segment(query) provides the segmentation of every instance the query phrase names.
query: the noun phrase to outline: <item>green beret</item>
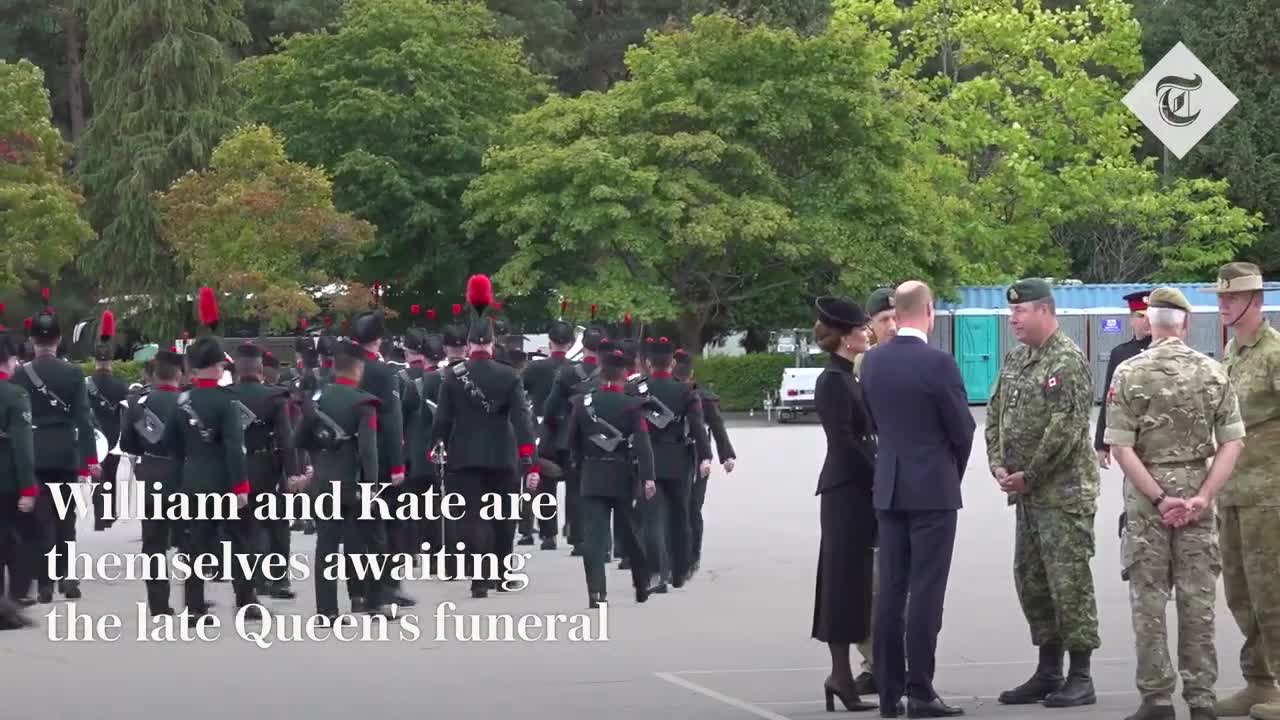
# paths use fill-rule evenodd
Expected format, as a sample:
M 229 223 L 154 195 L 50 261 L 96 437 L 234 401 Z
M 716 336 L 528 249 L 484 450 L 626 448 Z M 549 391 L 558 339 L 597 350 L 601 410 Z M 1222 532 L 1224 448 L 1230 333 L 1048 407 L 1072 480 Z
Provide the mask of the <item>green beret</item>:
M 1149 294 L 1147 305 L 1151 308 L 1169 308 L 1182 310 L 1188 312 L 1192 311 L 1191 305 L 1182 292 L 1176 288 L 1166 287 L 1160 287 Z
M 878 288 L 871 293 L 867 302 L 866 310 L 869 315 L 874 316 L 880 313 L 894 308 L 894 292 L 892 288 Z
M 1051 286 L 1045 280 L 1038 278 L 1028 278 L 1017 281 L 1008 288 L 1006 295 L 1009 304 L 1017 304 L 1047 299 L 1052 297 Z

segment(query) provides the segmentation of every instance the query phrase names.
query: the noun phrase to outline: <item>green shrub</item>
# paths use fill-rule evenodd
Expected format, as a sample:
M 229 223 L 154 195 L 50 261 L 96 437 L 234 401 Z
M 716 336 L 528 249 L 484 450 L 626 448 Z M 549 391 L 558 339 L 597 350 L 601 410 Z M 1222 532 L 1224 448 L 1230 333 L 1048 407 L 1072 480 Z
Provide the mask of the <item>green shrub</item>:
M 721 398 L 721 409 L 728 411 L 745 411 L 753 408 L 761 409 L 766 393 L 776 393 L 779 387 L 783 369 L 795 366 L 795 357 L 790 354 L 753 353 L 734 357 L 723 356 L 701 357 L 695 359 L 695 378 L 698 383 L 713 390 Z
M 128 361 L 115 361 L 112 366 L 114 375 L 124 382 L 126 385 L 143 382 L 142 375 L 143 363 Z M 94 372 L 94 364 L 90 362 L 80 364 L 82 369 L 87 376 Z

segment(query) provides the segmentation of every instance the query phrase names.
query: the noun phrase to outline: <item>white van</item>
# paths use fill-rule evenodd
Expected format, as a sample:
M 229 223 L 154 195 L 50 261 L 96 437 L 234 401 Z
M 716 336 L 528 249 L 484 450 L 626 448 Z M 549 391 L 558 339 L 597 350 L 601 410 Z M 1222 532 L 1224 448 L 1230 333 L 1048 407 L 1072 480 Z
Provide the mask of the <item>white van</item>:
M 775 405 L 779 422 L 785 422 L 816 411 L 815 394 L 816 380 L 824 369 L 820 367 L 808 367 L 806 368 L 788 368 L 784 369 Z

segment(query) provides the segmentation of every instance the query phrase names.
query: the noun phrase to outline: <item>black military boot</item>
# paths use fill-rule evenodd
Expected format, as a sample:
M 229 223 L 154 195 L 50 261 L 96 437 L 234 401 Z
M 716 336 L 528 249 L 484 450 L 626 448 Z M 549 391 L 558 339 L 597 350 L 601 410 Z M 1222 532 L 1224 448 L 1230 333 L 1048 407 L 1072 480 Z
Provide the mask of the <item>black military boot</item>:
M 1039 663 L 1035 672 L 1029 680 L 1016 688 L 1001 693 L 998 702 L 1008 705 L 1041 703 L 1049 694 L 1058 690 L 1063 684 L 1063 648 L 1059 645 L 1046 645 L 1040 647 Z
M 1175 711 L 1172 705 L 1162 705 L 1143 703 L 1135 713 L 1127 717 L 1125 720 L 1175 720 Z
M 1090 661 L 1091 651 L 1071 651 L 1070 656 L 1070 669 L 1065 682 L 1060 689 L 1047 695 L 1044 700 L 1044 706 L 1052 708 L 1076 707 L 1096 704 L 1096 696 L 1090 672 Z

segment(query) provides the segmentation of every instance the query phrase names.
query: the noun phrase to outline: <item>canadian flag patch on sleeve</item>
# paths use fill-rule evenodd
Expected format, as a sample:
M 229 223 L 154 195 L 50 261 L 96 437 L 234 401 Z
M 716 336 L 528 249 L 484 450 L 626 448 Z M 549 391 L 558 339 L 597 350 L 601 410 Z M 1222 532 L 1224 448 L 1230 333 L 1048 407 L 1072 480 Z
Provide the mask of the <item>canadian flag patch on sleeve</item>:
M 1049 390 L 1054 389 L 1059 386 L 1060 382 L 1057 376 L 1052 376 L 1045 382 L 1045 388 Z

